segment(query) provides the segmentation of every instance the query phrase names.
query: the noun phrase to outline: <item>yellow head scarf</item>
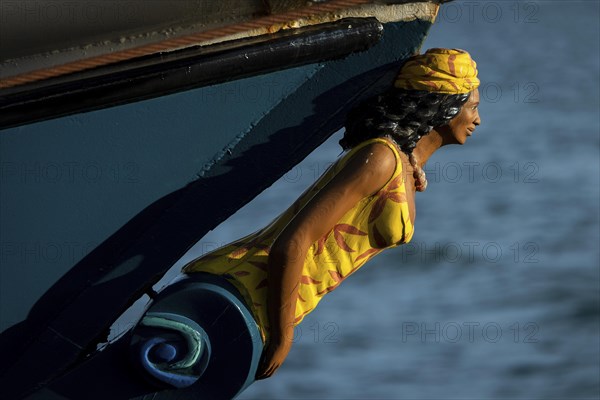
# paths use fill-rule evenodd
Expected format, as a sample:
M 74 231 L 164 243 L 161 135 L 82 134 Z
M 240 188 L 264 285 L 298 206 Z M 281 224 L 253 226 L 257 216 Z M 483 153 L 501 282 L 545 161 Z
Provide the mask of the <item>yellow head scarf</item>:
M 471 58 L 468 52 L 458 49 L 447 49 L 433 48 L 423 54 L 411 57 L 402 67 L 394 85 L 397 88 L 411 90 L 422 90 L 432 92 L 448 94 L 459 94 L 471 92 L 479 86 L 480 82 L 477 76 L 476 63 Z

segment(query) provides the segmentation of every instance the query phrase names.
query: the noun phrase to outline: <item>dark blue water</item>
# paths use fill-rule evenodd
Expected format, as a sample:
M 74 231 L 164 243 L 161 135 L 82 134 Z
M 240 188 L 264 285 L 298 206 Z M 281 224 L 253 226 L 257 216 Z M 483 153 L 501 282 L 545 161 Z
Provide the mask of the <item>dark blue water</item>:
M 465 146 L 443 149 L 433 156 L 427 168 L 430 187 L 417 197 L 416 233 L 411 243 L 378 256 L 320 303 L 298 328 L 296 343 L 282 368 L 270 379 L 256 383 L 240 397 L 244 399 L 354 398 L 459 399 L 505 398 L 534 399 L 578 399 L 599 397 L 600 364 L 599 335 L 599 90 L 599 2 L 586 1 L 476 2 L 446 4 L 423 47 L 455 47 L 469 50 L 478 63 L 482 85 L 481 126 Z M 260 227 L 280 212 L 339 155 L 339 134 L 252 203 L 195 246 L 186 260 Z

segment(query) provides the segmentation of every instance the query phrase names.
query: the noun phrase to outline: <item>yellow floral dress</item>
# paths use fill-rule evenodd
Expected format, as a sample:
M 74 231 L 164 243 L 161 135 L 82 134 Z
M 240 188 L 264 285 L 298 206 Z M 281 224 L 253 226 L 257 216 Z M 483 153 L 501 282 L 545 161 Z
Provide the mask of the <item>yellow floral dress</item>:
M 298 298 L 295 310 L 295 324 L 300 323 L 305 316 L 314 309 L 323 296 L 334 289 L 347 277 L 384 249 L 409 242 L 413 235 L 414 229 L 410 219 L 402 170 L 402 162 L 396 146 L 388 139 L 376 138 L 366 141 L 347 152 L 310 187 L 306 190 L 296 202 L 264 228 L 250 235 L 191 261 L 183 269 L 184 273 L 204 272 L 223 276 L 237 288 L 250 308 L 261 330 L 263 341 L 267 339 L 269 330 L 266 304 L 267 292 L 267 261 L 271 245 L 285 226 L 320 189 L 325 186 L 360 148 L 373 143 L 381 143 L 393 150 L 396 160 L 396 167 L 393 175 L 383 188 L 373 195 L 363 199 L 344 215 L 332 229 L 309 248 L 302 271 Z

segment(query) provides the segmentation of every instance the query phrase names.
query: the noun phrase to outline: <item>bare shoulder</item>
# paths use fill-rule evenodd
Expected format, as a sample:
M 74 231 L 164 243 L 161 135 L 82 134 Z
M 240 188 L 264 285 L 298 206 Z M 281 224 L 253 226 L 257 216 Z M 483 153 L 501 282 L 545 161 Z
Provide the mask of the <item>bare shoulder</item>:
M 359 149 L 345 165 L 340 173 L 340 179 L 343 180 L 351 181 L 354 187 L 360 191 L 365 197 L 373 194 L 380 190 L 389 180 L 394 174 L 396 167 L 396 158 L 394 152 L 389 147 L 381 143 L 372 143 Z
M 360 149 L 356 154 L 361 153 L 366 156 L 371 158 L 379 167 L 386 171 L 391 169 L 392 173 L 395 168 L 396 164 L 396 158 L 394 153 L 390 147 L 382 143 L 372 143 Z
M 301 243 L 308 246 L 316 241 L 333 228 L 348 210 L 352 209 L 359 201 L 378 192 L 393 176 L 395 169 L 395 156 L 393 151 L 383 144 L 374 143 L 361 148 L 342 166 L 324 186 L 317 191 L 313 196 L 288 224 L 278 237 L 274 245 L 290 243 Z

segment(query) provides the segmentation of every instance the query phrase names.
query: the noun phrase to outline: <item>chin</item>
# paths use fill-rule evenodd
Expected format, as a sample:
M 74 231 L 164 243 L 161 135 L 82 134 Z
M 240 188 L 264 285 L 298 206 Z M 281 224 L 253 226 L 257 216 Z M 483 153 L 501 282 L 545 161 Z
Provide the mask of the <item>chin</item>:
M 459 144 L 464 145 L 466 143 L 470 136 L 469 133 L 466 133 L 460 137 L 456 138 L 458 139 Z
M 462 145 L 464 145 L 465 144 L 467 140 L 467 136 L 466 135 L 463 137 L 457 137 L 453 138 L 455 139 L 453 144 Z

